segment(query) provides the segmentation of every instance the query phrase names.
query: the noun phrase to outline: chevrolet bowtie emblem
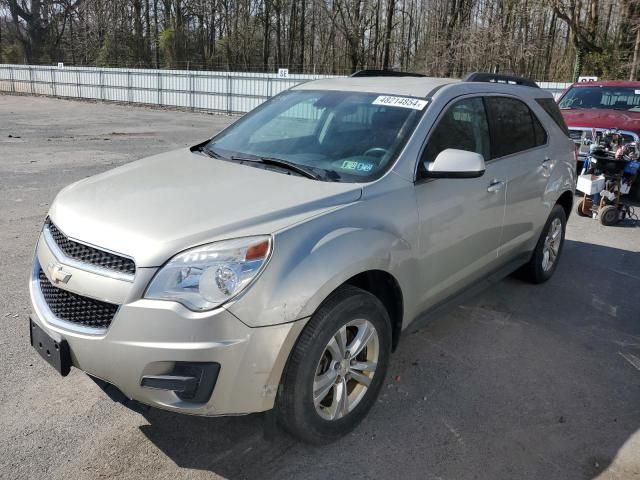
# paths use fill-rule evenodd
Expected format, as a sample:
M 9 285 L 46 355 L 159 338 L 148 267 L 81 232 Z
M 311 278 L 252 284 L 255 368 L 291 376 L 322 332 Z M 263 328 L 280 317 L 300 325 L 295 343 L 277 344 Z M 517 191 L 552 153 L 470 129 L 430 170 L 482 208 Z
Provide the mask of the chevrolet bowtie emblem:
M 55 284 L 60 283 L 67 283 L 72 275 L 64 270 L 62 265 L 53 263 L 50 263 L 47 268 L 49 275 L 50 280 Z

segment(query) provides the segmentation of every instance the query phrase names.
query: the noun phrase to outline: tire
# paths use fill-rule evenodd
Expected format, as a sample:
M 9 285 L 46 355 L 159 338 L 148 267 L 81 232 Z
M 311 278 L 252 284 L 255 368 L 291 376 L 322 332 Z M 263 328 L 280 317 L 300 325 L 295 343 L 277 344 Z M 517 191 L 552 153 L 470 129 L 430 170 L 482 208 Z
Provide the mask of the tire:
M 599 217 L 600 223 L 605 226 L 611 226 L 616 225 L 619 221 L 619 212 L 617 207 L 613 205 L 606 205 L 600 209 L 598 213 Z
M 320 306 L 302 332 L 290 355 L 276 401 L 276 415 L 279 423 L 292 435 L 305 442 L 313 444 L 326 444 L 347 434 L 360 423 L 374 404 L 385 379 L 391 353 L 392 336 L 391 321 L 385 308 L 378 298 L 364 290 L 347 285 L 339 288 Z M 349 348 L 358 349 L 358 338 L 373 330 L 371 337 L 364 348 L 349 362 Z M 341 355 L 339 331 L 346 335 L 346 355 Z M 344 391 L 348 392 L 347 396 L 341 395 Z
M 545 282 L 551 278 L 557 266 L 563 248 L 566 226 L 566 214 L 562 206 L 556 204 L 551 211 L 529 262 L 520 269 L 520 275 L 524 280 L 537 284 Z M 553 234 L 552 229 L 557 232 L 557 225 L 560 225 L 561 229 L 558 237 L 553 240 L 555 243 L 549 244 L 551 238 Z
M 584 208 L 586 203 L 584 198 L 577 203 L 576 210 L 577 215 L 583 217 L 587 217 L 591 218 L 592 216 L 591 208 L 590 207 Z

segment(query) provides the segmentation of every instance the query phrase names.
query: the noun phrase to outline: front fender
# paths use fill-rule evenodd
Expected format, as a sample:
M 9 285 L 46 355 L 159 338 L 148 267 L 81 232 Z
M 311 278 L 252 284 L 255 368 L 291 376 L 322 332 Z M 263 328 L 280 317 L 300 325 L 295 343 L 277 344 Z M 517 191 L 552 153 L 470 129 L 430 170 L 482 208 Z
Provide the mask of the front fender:
M 396 232 L 378 226 L 372 227 L 343 225 L 332 229 L 323 228 L 321 220 L 317 225 L 304 224 L 300 229 L 295 228 L 277 235 L 274 241 L 274 255 L 262 276 L 243 296 L 227 308 L 242 321 L 253 327 L 272 325 L 309 317 L 332 292 L 347 280 L 355 275 L 368 270 L 381 270 L 392 274 L 402 268 L 411 268 L 411 245 Z

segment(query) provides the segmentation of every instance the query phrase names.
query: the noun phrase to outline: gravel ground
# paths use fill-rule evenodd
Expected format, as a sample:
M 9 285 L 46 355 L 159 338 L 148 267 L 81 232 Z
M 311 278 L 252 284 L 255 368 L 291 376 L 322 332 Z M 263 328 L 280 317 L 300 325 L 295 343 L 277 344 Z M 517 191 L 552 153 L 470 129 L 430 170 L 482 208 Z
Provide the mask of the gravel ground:
M 0 308 L 0 478 L 100 478 L 155 479 L 196 478 L 316 479 L 341 478 L 500 479 L 631 479 L 640 477 L 640 222 L 606 228 L 589 219 L 571 216 L 562 261 L 551 282 L 533 287 L 510 277 L 415 333 L 405 335 L 393 359 L 387 384 L 377 405 L 356 432 L 334 444 L 319 448 L 300 445 L 282 433 L 264 438 L 264 415 L 221 418 L 188 417 L 152 409 L 135 411 L 111 400 L 94 382 L 76 369 L 63 380 L 34 353 L 28 344 L 27 316 L 30 310 L 27 283 L 33 249 L 42 220 L 57 190 L 74 181 L 145 156 L 199 142 L 232 121 L 230 117 L 51 99 L 0 95 Z

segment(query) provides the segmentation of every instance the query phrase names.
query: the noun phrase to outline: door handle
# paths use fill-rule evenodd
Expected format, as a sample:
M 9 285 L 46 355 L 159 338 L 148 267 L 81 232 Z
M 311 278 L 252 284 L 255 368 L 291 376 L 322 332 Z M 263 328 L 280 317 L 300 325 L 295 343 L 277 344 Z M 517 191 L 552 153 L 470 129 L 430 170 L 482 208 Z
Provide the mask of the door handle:
M 551 158 L 547 157 L 545 157 L 541 164 L 542 167 L 547 169 L 551 167 L 551 165 L 550 165 L 552 161 Z
M 495 179 L 493 180 L 492 180 L 487 189 L 488 192 L 495 193 L 501 191 L 505 184 L 505 182 L 500 180 Z

